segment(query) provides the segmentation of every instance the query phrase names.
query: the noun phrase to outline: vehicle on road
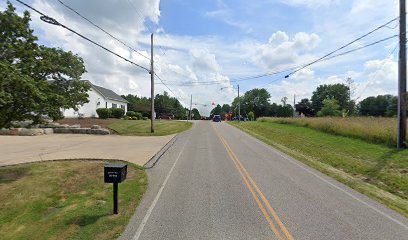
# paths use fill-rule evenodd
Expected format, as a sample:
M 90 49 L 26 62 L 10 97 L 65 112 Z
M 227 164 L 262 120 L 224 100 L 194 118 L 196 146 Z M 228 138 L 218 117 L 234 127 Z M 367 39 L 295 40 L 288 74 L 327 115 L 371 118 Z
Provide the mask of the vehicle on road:
M 213 120 L 213 122 L 221 122 L 221 116 L 219 115 L 214 115 Z

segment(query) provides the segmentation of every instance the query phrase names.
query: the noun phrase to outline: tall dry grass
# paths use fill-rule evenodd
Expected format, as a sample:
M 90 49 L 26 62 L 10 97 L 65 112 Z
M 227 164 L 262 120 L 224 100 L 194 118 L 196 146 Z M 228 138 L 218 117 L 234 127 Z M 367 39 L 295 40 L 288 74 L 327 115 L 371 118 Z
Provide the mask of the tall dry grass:
M 336 117 L 312 118 L 275 118 L 266 117 L 262 118 L 259 118 L 258 121 L 265 122 L 273 122 L 283 124 L 287 124 L 311 128 L 320 131 L 331 134 L 360 139 L 370 142 L 384 144 L 391 146 L 395 146 L 397 143 L 396 139 L 397 125 L 397 119 L 393 118 L 365 117 L 350 117 L 346 118 Z

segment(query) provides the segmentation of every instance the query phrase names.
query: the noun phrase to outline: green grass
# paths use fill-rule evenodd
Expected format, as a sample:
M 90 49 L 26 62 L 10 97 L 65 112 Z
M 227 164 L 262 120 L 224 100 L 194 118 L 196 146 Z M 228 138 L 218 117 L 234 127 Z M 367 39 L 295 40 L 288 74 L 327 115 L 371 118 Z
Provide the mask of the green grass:
M 150 121 L 138 120 L 139 121 L 127 120 L 118 120 L 109 125 L 108 127 L 116 132 L 121 135 L 134 136 L 161 136 L 175 134 L 187 130 L 191 128 L 192 124 L 191 122 L 179 121 L 169 121 L 167 120 L 155 121 L 155 132 L 153 133 L 150 132 Z
M 397 151 L 397 149 L 360 140 L 341 136 L 337 136 L 325 133 L 305 127 L 296 126 L 271 122 L 243 122 L 239 123 L 233 122 L 232 125 L 279 149 L 314 168 L 332 177 L 366 195 L 381 202 L 408 217 L 408 150 Z
M 260 122 L 272 122 L 306 127 L 321 131 L 326 133 L 360 139 L 373 143 L 378 143 L 387 145 L 393 147 L 397 145 L 396 141 L 397 139 L 397 118 L 369 117 L 349 117 L 345 118 L 339 117 L 306 118 L 271 118 L 267 117 L 258 119 Z
M 147 178 L 143 169 L 128 162 L 128 176 L 125 182 L 119 184 L 119 215 L 112 215 L 112 184 L 105 184 L 103 180 L 103 167 L 106 162 L 96 161 L 62 161 L 60 162 L 50 162 L 27 164 L 0 168 L 0 225 L 1 239 L 115 239 L 122 233 L 140 201 L 147 187 Z

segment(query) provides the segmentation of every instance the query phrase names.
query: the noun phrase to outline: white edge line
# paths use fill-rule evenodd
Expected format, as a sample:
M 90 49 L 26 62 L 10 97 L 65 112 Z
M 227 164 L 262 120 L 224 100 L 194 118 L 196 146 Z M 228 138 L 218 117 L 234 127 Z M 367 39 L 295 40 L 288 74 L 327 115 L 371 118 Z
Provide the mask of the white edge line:
M 180 157 L 183 152 L 185 147 L 189 141 L 188 141 L 191 135 L 191 132 L 188 138 L 184 144 L 178 156 L 170 170 L 167 175 L 156 196 L 154 200 L 148 210 L 146 214 L 138 228 L 136 232 L 134 237 L 131 239 L 135 240 L 138 240 L 149 218 L 159 199 L 162 193 L 162 192 L 166 185 Z
M 243 131 L 239 129 L 237 129 L 241 132 L 255 140 L 263 145 L 268 147 L 269 150 L 279 155 L 288 161 L 297 166 L 308 172 L 327 184 L 337 189 L 354 199 L 380 214 L 403 227 L 403 228 L 408 229 L 408 226 L 400 221 L 394 218 L 388 214 L 373 206 L 349 192 L 342 188 L 334 184 L 315 173 L 309 169 L 303 166 L 294 160 L 280 152 L 280 151 L 258 139 Z

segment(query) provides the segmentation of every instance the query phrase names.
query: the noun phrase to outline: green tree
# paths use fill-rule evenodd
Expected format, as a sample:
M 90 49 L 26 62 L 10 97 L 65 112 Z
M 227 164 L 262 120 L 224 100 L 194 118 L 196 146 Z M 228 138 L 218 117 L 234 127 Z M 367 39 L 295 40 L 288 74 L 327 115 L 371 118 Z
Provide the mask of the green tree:
M 193 108 L 192 111 L 192 119 L 196 120 L 200 120 L 201 118 L 201 116 L 197 108 Z
M 222 108 L 218 103 L 217 106 L 211 110 L 210 115 L 211 119 L 214 115 L 221 115 L 222 113 Z M 223 116 L 220 117 L 223 118 Z
M 231 108 L 229 104 L 223 104 L 222 107 L 222 111 L 225 115 L 225 113 L 229 113 L 231 110 Z
M 324 116 L 341 116 L 342 114 L 341 110 L 340 112 L 340 107 L 336 100 L 334 99 L 325 99 L 323 102 L 323 107 L 317 114 L 317 116 L 321 117 Z
M 397 102 L 398 100 L 396 96 L 388 95 L 379 95 L 375 97 L 368 97 L 360 102 L 359 105 L 359 111 L 361 115 L 366 116 L 395 116 L 397 113 Z
M 326 85 L 321 85 L 314 91 L 312 96 L 311 99 L 312 103 L 313 111 L 316 112 L 320 111 L 323 107 L 324 105 L 323 101 L 327 99 L 332 99 L 336 100 L 341 110 L 344 109 L 348 109 L 350 105 L 349 102 L 350 101 L 349 96 L 349 87 L 343 84 L 331 84 L 327 85 L 325 84 Z
M 43 115 L 47 115 L 55 120 L 63 117 L 61 112 L 61 108 L 72 108 L 78 111 L 78 107 L 88 101 L 88 96 L 87 91 L 91 88 L 88 83 L 80 80 L 81 75 L 85 72 L 83 61 L 80 57 L 70 52 L 65 52 L 61 49 L 51 48 L 40 46 L 36 43 L 37 39 L 29 25 L 31 19 L 29 14 L 26 10 L 22 17 L 15 13 L 15 9 L 9 1 L 7 8 L 4 12 L 0 12 L 0 128 L 10 126 L 11 121 L 32 119 L 34 123 L 38 123 Z
M 151 98 L 144 97 L 140 97 L 136 95 L 133 95 L 130 94 L 126 95 L 122 95 L 122 97 L 128 101 L 128 111 L 140 112 L 141 113 L 143 117 L 147 117 L 150 118 L 151 114 Z
M 306 99 L 303 99 L 295 105 L 296 112 L 303 113 L 303 115 L 310 117 L 310 116 L 314 116 L 315 114 L 313 110 L 312 103 L 308 100 L 310 99 L 304 98 Z
M 244 94 L 243 100 L 241 103 L 241 113 L 246 112 L 253 111 L 256 116 L 267 116 L 268 114 L 268 110 L 270 105 L 269 101 L 271 97 L 269 93 L 265 88 L 259 89 L 256 88 L 249 91 Z M 242 106 L 244 106 L 244 112 L 242 107 Z
M 278 105 L 277 112 L 276 116 L 279 117 L 292 117 L 293 115 L 293 107 L 291 105 L 287 104 L 283 105 Z
M 236 117 L 238 114 L 238 107 L 240 104 L 240 108 L 241 114 L 248 111 L 247 109 L 248 109 L 247 105 L 245 105 L 244 100 L 244 96 L 240 96 L 239 98 L 237 97 L 235 97 L 232 103 L 230 108 L 230 112 L 232 112 Z

